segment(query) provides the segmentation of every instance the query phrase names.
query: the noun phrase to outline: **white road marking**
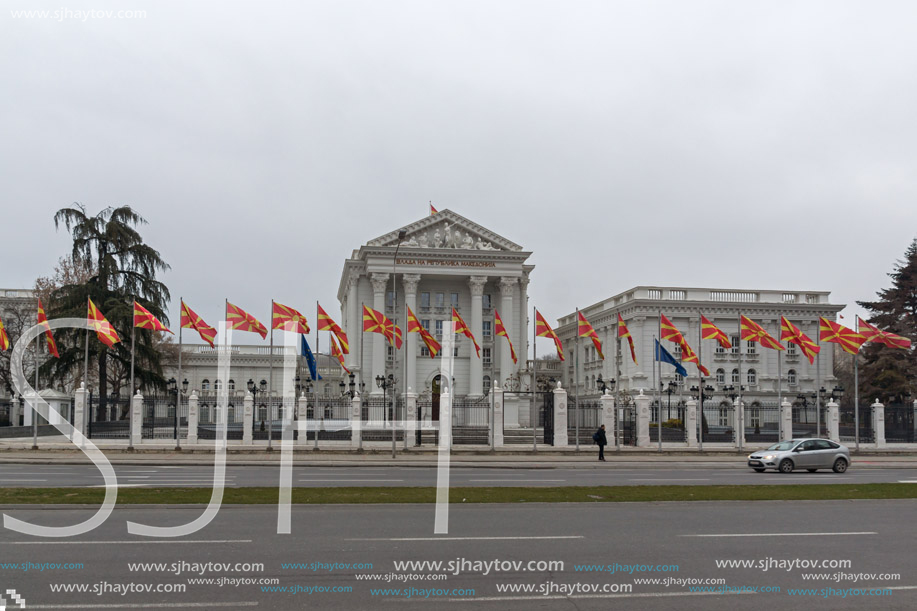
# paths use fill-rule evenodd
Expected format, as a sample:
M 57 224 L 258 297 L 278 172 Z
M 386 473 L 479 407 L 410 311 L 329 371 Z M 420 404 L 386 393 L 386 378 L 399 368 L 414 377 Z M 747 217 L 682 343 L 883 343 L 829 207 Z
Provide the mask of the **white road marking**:
M 402 482 L 405 480 L 399 479 L 300 479 L 299 482 L 330 482 L 339 483 L 362 482 Z
M 629 478 L 628 481 L 709 481 L 711 478 Z
M 214 539 L 210 541 L 192 541 L 181 539 L 170 539 L 167 541 L 154 540 L 130 541 L 5 541 L 3 545 L 153 545 L 165 543 L 251 543 L 252 539 Z
M 464 541 L 487 540 L 542 540 L 565 539 L 581 539 L 585 536 L 494 536 L 492 537 L 428 537 L 406 538 L 368 538 L 346 539 L 348 541 L 445 541 Z
M 564 482 L 567 480 L 561 479 L 471 479 L 467 481 L 474 482 Z
M 692 596 L 718 596 L 748 594 L 757 594 L 752 591 L 740 591 L 738 592 L 668 592 L 601 594 L 576 594 L 572 595 L 508 596 L 476 597 L 448 599 L 448 602 L 514 601 L 537 600 L 557 600 L 615 598 L 646 598 Z M 412 598 L 407 600 L 416 600 Z
M 804 533 L 751 533 L 729 534 L 683 534 L 678 536 L 685 537 L 760 537 L 783 536 L 840 536 L 863 535 L 876 535 L 879 533 L 872 531 L 864 531 L 862 532 L 826 532 Z
M 898 480 L 898 483 L 917 483 L 917 480 Z M 2 481 L 1 479 L 0 481 Z

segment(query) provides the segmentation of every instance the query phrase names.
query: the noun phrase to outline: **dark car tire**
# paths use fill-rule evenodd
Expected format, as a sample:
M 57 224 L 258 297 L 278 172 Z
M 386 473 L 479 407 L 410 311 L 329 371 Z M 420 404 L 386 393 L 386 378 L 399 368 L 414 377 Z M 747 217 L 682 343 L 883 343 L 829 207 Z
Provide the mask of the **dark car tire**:
M 817 472 L 818 469 L 812 468 L 806 470 L 811 473 Z
M 846 460 L 842 458 L 838 458 L 834 463 L 832 470 L 836 473 L 843 473 L 848 469 L 848 464 Z
M 778 470 L 782 473 L 788 474 L 792 472 L 794 468 L 794 464 L 791 459 L 785 458 L 779 464 Z
M 762 473 L 766 470 L 763 468 L 754 468 L 753 470 L 758 473 Z

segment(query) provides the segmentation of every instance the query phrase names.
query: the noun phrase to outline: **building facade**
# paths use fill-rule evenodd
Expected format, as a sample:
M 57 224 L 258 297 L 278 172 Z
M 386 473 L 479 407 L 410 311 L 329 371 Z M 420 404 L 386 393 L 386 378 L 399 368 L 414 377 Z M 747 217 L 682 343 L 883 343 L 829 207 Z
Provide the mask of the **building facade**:
M 381 394 L 374 381 L 377 376 L 394 375 L 398 395 L 409 389 L 416 393 L 438 393 L 440 361 L 432 358 L 418 333 L 407 333 L 405 305 L 410 308 L 424 327 L 441 342 L 454 308 L 469 327 L 482 350 L 479 358 L 471 341 L 460 335 L 455 336 L 455 394 L 473 397 L 485 396 L 495 381 L 502 383 L 524 367 L 527 352 L 528 302 L 527 288 L 533 267 L 525 262 L 532 255 L 521 246 L 449 210 L 443 210 L 402 228 L 406 235 L 399 241 L 399 229 L 371 240 L 357 250 L 345 262 L 338 290 L 344 328 L 349 338 L 351 351 L 347 358 L 348 366 L 373 394 Z M 362 309 L 364 305 L 385 314 L 404 332 L 404 349 L 396 351 L 382 334 L 362 332 Z M 495 336 L 495 316 L 498 311 L 520 361 L 514 364 L 506 340 Z

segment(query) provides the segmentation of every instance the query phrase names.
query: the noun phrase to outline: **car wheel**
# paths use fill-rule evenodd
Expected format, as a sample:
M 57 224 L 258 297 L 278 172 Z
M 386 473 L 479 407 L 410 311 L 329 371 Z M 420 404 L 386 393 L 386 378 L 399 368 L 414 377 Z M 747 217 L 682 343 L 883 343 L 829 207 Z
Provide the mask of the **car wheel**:
M 778 468 L 781 473 L 791 473 L 794 468 L 794 462 L 790 459 L 786 458 L 781 461 Z
M 817 471 L 818 469 L 811 468 L 806 470 L 809 471 L 807 472 L 813 473 Z
M 754 468 L 754 471 L 758 473 L 761 473 L 765 471 L 765 469 L 763 468 Z
M 832 468 L 835 473 L 843 473 L 848 469 L 848 464 L 846 460 L 842 458 L 838 458 L 834 463 Z

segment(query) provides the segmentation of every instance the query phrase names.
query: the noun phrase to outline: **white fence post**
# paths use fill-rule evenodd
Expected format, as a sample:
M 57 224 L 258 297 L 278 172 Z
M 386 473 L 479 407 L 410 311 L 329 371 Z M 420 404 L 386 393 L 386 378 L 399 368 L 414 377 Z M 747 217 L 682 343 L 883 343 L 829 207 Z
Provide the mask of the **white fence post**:
M 686 432 L 687 447 L 693 448 L 698 446 L 697 431 L 697 401 L 691 398 L 686 404 L 685 420 L 684 424 Z
M 780 407 L 780 440 L 790 440 L 793 438 L 792 417 L 792 404 L 786 399 L 784 399 Z
M 650 397 L 644 394 L 641 388 L 640 393 L 634 398 L 636 406 L 637 447 L 647 447 L 650 445 L 649 424 L 650 415 L 649 411 Z
M 412 388 L 409 387 L 405 397 L 406 408 L 406 412 L 404 424 L 404 447 L 411 448 L 416 445 L 417 415 L 417 394 L 413 392 Z
M 885 431 L 884 404 L 880 403 L 877 398 L 872 405 L 872 422 L 876 448 L 882 448 L 886 446 Z
M 827 435 L 829 439 L 836 442 L 840 442 L 839 435 L 839 405 L 832 399 L 827 404 Z
M 10 414 L 10 426 L 20 426 L 20 402 L 17 396 L 13 396 L 11 401 Z
M 553 426 L 554 430 L 553 437 L 553 447 L 568 447 L 568 433 L 567 429 L 568 411 L 568 400 L 566 390 L 561 387 L 561 382 L 557 381 L 557 386 L 553 391 L 553 417 L 554 421 Z
M 143 397 L 139 391 L 131 398 L 131 418 L 132 444 L 136 446 L 142 443 L 143 408 Z
M 351 403 L 351 422 L 352 424 L 351 447 L 362 449 L 362 438 L 361 433 L 362 417 L 361 413 L 362 409 L 362 398 L 360 394 L 355 394 Z
M 199 397 L 196 390 L 193 390 L 189 398 L 188 428 L 187 443 L 192 444 L 196 444 L 198 440 L 199 408 Z
M 296 429 L 298 433 L 296 444 L 298 446 L 303 446 L 307 444 L 308 440 L 308 400 L 304 391 L 297 400 L 296 409 L 296 416 L 297 420 Z M 319 434 L 317 430 L 314 432 L 316 441 Z
M 252 393 L 246 393 L 243 400 L 243 445 L 253 445 L 254 399 Z
M 607 388 L 601 398 L 602 412 L 602 419 L 601 423 L 605 425 L 606 434 L 606 438 L 612 438 L 608 446 L 615 446 L 614 438 L 616 429 L 615 427 L 616 411 L 615 398 Z
M 82 425 L 85 421 L 85 417 L 88 407 L 88 400 L 89 392 L 85 387 L 85 383 L 81 382 L 80 387 L 75 393 L 74 410 L 74 416 L 73 427 L 85 435 L 86 432 Z
M 493 390 L 494 411 L 493 434 L 493 445 L 495 448 L 504 446 L 504 393 L 499 387 L 495 379 Z

